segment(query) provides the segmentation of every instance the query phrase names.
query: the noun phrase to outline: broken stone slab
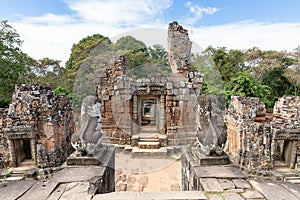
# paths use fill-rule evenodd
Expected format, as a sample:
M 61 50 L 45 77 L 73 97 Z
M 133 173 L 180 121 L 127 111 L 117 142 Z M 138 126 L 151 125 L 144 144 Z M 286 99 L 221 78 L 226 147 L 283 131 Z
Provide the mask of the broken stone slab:
M 213 194 L 210 198 L 210 200 L 223 200 L 223 198 L 218 194 Z
M 200 178 L 220 178 L 236 179 L 241 178 L 239 179 L 244 179 L 246 178 L 244 174 L 237 168 L 232 166 L 200 166 L 194 168 L 196 176 Z
M 298 198 L 300 199 L 300 185 L 298 184 L 296 184 L 288 182 L 280 182 L 282 181 L 278 182 L 277 183 L 282 186 L 286 189 L 292 193 Z
M 219 182 L 219 183 L 224 190 L 228 190 L 236 188 L 235 187 L 235 186 L 233 182 L 227 179 L 222 179 L 218 180 Z
M 67 160 L 67 165 L 70 166 L 81 166 L 92 165 L 96 165 L 96 166 L 100 164 L 99 160 L 93 157 L 85 156 L 77 157 L 74 152 L 73 154 L 68 157 Z
M 240 179 L 233 179 L 232 181 L 238 190 L 239 189 L 250 189 L 251 187 L 251 186 L 246 180 Z
M 241 193 L 242 197 L 246 199 L 263 199 L 264 197 L 260 192 L 256 191 L 249 191 L 251 190 L 247 191 L 243 193 Z
M 34 185 L 38 181 L 31 180 L 27 180 L 25 181 L 18 181 L 6 182 L 2 182 L 0 185 L 0 199 L 3 200 L 8 200 L 17 199 L 20 197 Z
M 216 178 L 200 178 L 200 182 L 201 186 L 205 192 L 221 192 L 225 191 L 223 189 Z
M 231 192 L 233 193 L 224 193 L 223 196 L 225 200 L 245 200 L 237 193 Z
M 275 181 L 267 180 L 251 180 L 249 181 L 253 188 L 263 194 L 266 199 L 271 200 L 286 199 L 291 200 L 295 200 L 299 199 L 291 192 L 282 186 L 277 184 Z
M 116 200 L 114 199 L 123 200 L 139 200 L 143 199 L 168 200 L 174 199 L 179 200 L 188 200 L 186 199 L 193 200 L 206 200 L 208 199 L 203 192 L 199 191 L 173 191 L 171 192 L 116 192 L 104 194 L 98 194 L 93 197 L 93 200 Z

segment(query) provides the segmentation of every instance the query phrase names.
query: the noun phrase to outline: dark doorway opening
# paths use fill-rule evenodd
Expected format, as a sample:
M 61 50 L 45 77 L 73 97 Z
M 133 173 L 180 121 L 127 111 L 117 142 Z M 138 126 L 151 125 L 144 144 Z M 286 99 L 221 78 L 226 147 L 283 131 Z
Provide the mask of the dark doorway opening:
M 15 158 L 15 162 L 16 166 L 20 166 L 20 164 L 26 160 L 28 161 L 32 161 L 32 153 L 30 139 L 16 139 L 15 141 L 14 139 L 14 144 Z
M 23 146 L 23 150 L 25 154 L 25 159 L 32 159 L 32 155 L 31 148 L 30 140 L 28 139 L 29 140 L 24 140 Z

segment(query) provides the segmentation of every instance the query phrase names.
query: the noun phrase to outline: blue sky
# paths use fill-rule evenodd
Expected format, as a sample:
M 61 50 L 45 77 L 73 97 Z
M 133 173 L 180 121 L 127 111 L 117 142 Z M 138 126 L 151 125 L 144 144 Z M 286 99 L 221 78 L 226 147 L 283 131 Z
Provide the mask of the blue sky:
M 190 31 L 191 39 L 203 48 L 212 45 L 213 47 L 224 46 L 228 48 L 245 49 L 256 46 L 262 49 L 287 50 L 291 51 L 300 45 L 300 0 L 294 0 L 181 0 L 68 0 L 1 0 L 0 19 L 9 21 L 18 32 L 24 41 L 23 50 L 36 59 L 48 57 L 65 61 L 70 53 L 71 46 L 85 36 L 97 33 L 110 37 L 129 31 L 144 28 L 157 28 L 166 29 L 169 22 L 176 20 Z

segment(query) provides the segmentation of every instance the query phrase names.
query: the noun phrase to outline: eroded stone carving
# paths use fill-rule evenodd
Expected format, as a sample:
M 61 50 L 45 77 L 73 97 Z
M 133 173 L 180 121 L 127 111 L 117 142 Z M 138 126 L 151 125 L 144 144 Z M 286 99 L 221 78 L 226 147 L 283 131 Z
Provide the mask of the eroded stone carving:
M 188 32 L 188 31 L 181 26 L 176 21 L 169 24 L 168 33 L 168 52 L 170 65 L 172 69 L 173 75 L 181 77 L 187 77 L 189 68 L 190 70 L 190 65 L 191 61 L 190 59 L 192 43 L 189 39 Z
M 86 96 L 82 102 L 81 111 L 81 126 L 78 132 L 75 133 L 72 138 L 72 145 L 76 150 L 76 155 L 79 156 L 94 156 L 97 150 L 98 149 L 102 147 L 101 140 L 102 133 L 101 132 L 101 114 L 100 110 L 101 106 L 100 102 L 97 102 L 95 96 Z
M 197 135 L 197 141 L 200 148 L 201 153 L 207 155 L 211 155 L 215 154 L 221 156 L 223 151 L 226 140 L 226 130 L 223 124 L 218 124 L 218 118 L 223 116 L 217 113 L 217 100 L 216 96 L 212 95 L 199 95 L 198 98 L 198 111 L 199 119 Z

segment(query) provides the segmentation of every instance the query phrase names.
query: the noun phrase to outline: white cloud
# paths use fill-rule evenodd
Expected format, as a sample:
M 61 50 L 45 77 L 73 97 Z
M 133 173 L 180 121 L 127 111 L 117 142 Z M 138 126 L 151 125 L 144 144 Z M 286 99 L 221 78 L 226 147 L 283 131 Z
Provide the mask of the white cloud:
M 188 1 L 186 4 L 186 5 L 189 9 L 189 11 L 192 16 L 187 17 L 184 19 L 185 23 L 190 24 L 194 24 L 200 20 L 203 16 L 204 15 L 211 15 L 219 11 L 219 9 L 214 7 L 205 7 L 197 5 L 193 5 L 192 2 Z
M 280 51 L 282 50 L 293 51 L 300 43 L 300 23 L 267 23 L 251 21 L 244 21 L 240 22 L 216 26 L 212 26 L 192 29 L 193 30 L 192 39 L 196 42 L 201 46 L 205 48 L 210 45 L 214 47 L 226 47 L 229 49 L 246 49 L 250 48 L 255 47 L 266 50 L 276 50 Z
M 107 24 L 111 26 L 126 26 L 136 24 L 152 23 L 156 23 L 161 19 L 163 12 L 171 6 L 173 2 L 172 0 L 156 1 L 158 0 L 124 0 L 120 1 L 114 0 L 81 0 L 77 1 L 73 0 L 68 2 L 71 9 L 76 12 L 79 17 L 84 21 L 92 21 Z
M 42 16 L 25 18 L 18 22 L 12 23 L 25 42 L 22 49 L 31 56 L 37 59 L 48 57 L 55 59 L 62 60 L 63 64 L 68 58 L 72 44 L 76 43 L 82 38 L 92 34 L 99 33 L 105 36 L 112 37 L 123 32 L 133 29 L 145 27 L 161 27 L 163 23 L 162 16 L 165 10 L 172 6 L 173 0 L 167 0 L 163 1 L 151 0 L 146 1 L 142 0 L 76 0 L 66 0 L 67 5 L 73 12 L 73 14 L 67 15 L 58 15 L 49 13 Z
M 163 22 L 162 17 L 164 13 L 172 3 L 171 0 L 164 4 L 160 1 L 124 0 L 107 0 L 103 1 L 102 7 L 94 0 L 85 1 L 81 0 L 77 2 L 73 1 L 68 1 L 68 5 L 73 9 L 73 14 L 69 15 L 63 15 L 47 14 L 43 16 L 31 18 L 27 18 L 18 22 L 12 23 L 13 27 L 16 28 L 21 37 L 25 41 L 22 50 L 36 59 L 47 57 L 60 60 L 64 63 L 69 57 L 72 44 L 76 43 L 85 36 L 98 33 L 111 38 L 119 34 L 141 28 L 159 28 L 167 29 L 167 24 Z M 255 46 L 262 49 L 286 50 L 291 51 L 300 44 L 300 23 L 267 23 L 251 21 L 238 22 L 216 26 L 210 26 L 196 27 L 189 23 L 182 24 L 185 28 L 189 29 L 192 40 L 204 49 L 210 45 L 214 47 L 226 46 L 229 49 L 244 49 L 251 48 Z M 159 32 L 152 32 L 148 29 L 146 34 L 142 31 L 138 31 L 134 33 L 137 38 L 142 40 L 144 38 L 145 42 L 152 45 L 155 38 L 159 37 Z M 166 41 L 166 34 L 157 40 Z

